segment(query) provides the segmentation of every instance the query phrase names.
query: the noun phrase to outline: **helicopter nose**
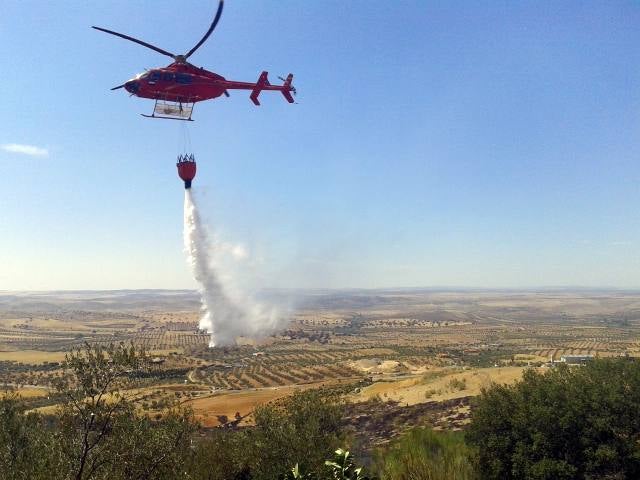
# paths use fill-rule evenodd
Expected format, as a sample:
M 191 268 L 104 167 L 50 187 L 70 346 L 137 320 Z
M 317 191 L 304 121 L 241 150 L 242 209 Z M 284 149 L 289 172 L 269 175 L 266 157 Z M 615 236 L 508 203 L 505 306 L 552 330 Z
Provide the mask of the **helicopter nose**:
M 124 86 L 127 91 L 133 94 L 137 93 L 139 89 L 139 82 L 135 80 L 131 80 L 131 81 L 126 82 Z

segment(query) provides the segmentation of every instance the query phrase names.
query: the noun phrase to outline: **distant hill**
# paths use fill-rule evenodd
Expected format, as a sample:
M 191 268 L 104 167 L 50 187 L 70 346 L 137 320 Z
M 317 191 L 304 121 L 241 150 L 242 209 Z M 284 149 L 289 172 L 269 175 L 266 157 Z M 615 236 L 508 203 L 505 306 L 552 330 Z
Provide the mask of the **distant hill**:
M 200 297 L 196 291 L 188 290 L 114 290 L 112 291 L 60 291 L 38 292 L 0 292 L 0 310 L 7 311 L 36 312 L 48 312 L 82 310 L 89 311 L 138 311 L 142 310 L 173 311 L 194 310 L 200 307 Z

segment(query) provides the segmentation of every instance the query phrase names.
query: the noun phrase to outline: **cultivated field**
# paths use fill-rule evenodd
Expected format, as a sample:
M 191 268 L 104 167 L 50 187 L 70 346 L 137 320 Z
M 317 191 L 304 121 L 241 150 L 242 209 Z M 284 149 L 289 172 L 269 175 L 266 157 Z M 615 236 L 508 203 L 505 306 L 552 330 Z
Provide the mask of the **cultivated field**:
M 268 300 L 295 305 L 287 331 L 259 342 L 242 342 L 238 347 L 209 349 L 209 336 L 197 328 L 199 302 L 194 292 L 180 291 L 0 293 L 0 381 L 9 389 L 22 391 L 37 408 L 55 404 L 55 397 L 46 391 L 58 375 L 65 352 L 87 343 L 131 342 L 149 352 L 153 360 L 153 371 L 132 394 L 142 409 L 156 415 L 174 403 L 189 404 L 203 423 L 210 426 L 228 422 L 250 423 L 252 410 L 258 404 L 280 398 L 299 388 L 310 388 L 324 385 L 342 388 L 350 402 L 381 400 L 409 407 L 432 402 L 449 402 L 477 395 L 482 387 L 494 382 L 514 382 L 525 368 L 548 368 L 549 361 L 559 361 L 563 355 L 640 356 L 640 292 L 606 291 L 480 291 L 382 290 L 378 291 L 268 292 Z

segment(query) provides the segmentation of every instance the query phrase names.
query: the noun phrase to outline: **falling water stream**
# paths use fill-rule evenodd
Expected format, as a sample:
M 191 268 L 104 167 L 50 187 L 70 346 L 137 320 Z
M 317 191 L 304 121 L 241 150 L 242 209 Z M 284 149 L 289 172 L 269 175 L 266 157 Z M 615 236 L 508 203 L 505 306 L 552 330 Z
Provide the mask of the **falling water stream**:
M 202 316 L 198 326 L 211 335 L 209 347 L 234 345 L 239 337 L 256 339 L 272 333 L 282 327 L 282 320 L 273 309 L 257 303 L 250 296 L 237 292 L 231 293 L 224 283 L 216 265 L 213 261 L 220 246 L 216 242 L 211 241 L 198 213 L 197 205 L 192 195 L 192 189 L 186 189 L 184 203 L 184 242 L 187 258 L 198 286 L 202 304 Z

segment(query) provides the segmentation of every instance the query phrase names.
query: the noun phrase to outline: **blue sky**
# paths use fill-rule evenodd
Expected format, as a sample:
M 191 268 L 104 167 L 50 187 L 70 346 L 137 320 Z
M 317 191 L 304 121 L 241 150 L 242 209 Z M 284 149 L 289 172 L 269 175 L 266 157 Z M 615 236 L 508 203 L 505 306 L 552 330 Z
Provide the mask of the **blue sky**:
M 475 286 L 480 287 L 581 286 L 640 287 L 640 4 L 636 2 L 572 2 L 286 1 L 228 0 L 218 29 L 190 61 L 231 79 L 254 81 L 263 69 L 275 76 L 294 72 L 299 104 L 290 105 L 278 94 L 263 93 L 261 107 L 255 108 L 245 92 L 232 92 L 232 97 L 198 104 L 187 130 L 199 165 L 194 189 L 207 224 L 226 242 L 242 245 L 249 254 L 254 283 L 269 287 Z M 184 149 L 182 123 L 148 120 L 138 114 L 151 112 L 152 102 L 108 90 L 146 68 L 165 65 L 171 60 L 152 51 L 88 28 L 94 24 L 133 35 L 173 52 L 186 52 L 207 29 L 216 1 L 116 0 L 110 2 L 3 0 L 0 18 L 0 43 L 4 48 L 0 84 L 0 289 L 190 288 L 194 286 L 182 252 L 182 187 L 175 173 L 175 156 Z M 12 143 L 46 149 L 46 156 L 12 152 Z

